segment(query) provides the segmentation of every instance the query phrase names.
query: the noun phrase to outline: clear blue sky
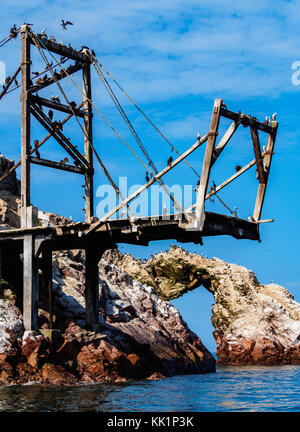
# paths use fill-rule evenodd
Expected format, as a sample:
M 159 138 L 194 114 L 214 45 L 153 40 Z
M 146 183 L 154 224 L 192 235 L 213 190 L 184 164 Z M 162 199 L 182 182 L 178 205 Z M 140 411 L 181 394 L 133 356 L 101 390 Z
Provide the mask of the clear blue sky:
M 262 218 L 275 218 L 275 223 L 262 225 L 261 230 L 262 243 L 237 240 L 227 237 L 206 238 L 203 247 L 185 243 L 184 248 L 246 266 L 254 271 L 262 283 L 274 282 L 284 285 L 299 301 L 299 193 L 300 131 L 299 116 L 300 86 L 292 86 L 292 63 L 300 59 L 299 43 L 300 35 L 300 1 L 271 1 L 265 0 L 249 2 L 166 0 L 142 2 L 129 0 L 120 1 L 36 1 L 29 2 L 12 0 L 1 6 L 0 28 L 2 37 L 6 36 L 13 24 L 34 23 L 33 29 L 38 33 L 45 27 L 47 33 L 77 48 L 86 45 L 94 49 L 105 66 L 181 152 L 194 143 L 198 131 L 202 136 L 208 129 L 212 106 L 214 98 L 222 98 L 229 109 L 253 114 L 261 120 L 274 112 L 278 113 L 279 128 L 269 184 Z M 83 207 L 81 181 L 79 177 L 34 166 L 32 172 L 33 181 L 32 202 L 41 209 L 56 212 L 80 221 Z M 145 171 L 95 112 L 94 138 L 96 148 L 116 181 L 119 176 L 128 175 L 129 185 L 144 183 Z M 214 349 L 210 316 L 211 295 L 200 288 L 175 302 L 185 319 L 210 348 Z M 10 158 L 17 159 L 20 151 L 20 109 L 18 95 L 15 91 L 0 103 L 0 151 Z M 217 184 L 232 174 L 237 163 L 242 165 L 253 159 L 249 131 L 242 128 L 216 165 L 211 177 Z M 120 99 L 159 169 L 163 168 L 170 154 L 169 147 L 154 133 L 122 95 L 118 93 Z M 221 195 L 230 206 L 238 206 L 238 215 L 246 218 L 252 213 L 257 184 L 254 173 L 250 172 L 240 182 L 224 191 Z M 135 145 L 103 91 L 99 79 L 94 75 L 94 102 L 130 144 Z M 8 74 L 12 74 L 20 62 L 20 40 L 14 40 L 0 50 L 0 61 L 6 62 Z M 121 250 L 145 258 L 157 251 L 168 249 L 169 242 L 154 242 L 148 247 L 122 246 Z M 165 179 L 168 184 L 195 184 L 196 178 L 188 168 L 181 167 Z M 65 156 L 54 142 L 49 141 L 41 152 L 42 156 L 59 160 Z M 70 122 L 66 132 L 80 148 L 82 141 L 78 125 Z M 203 150 L 199 150 L 189 159 L 196 170 L 201 170 Z M 81 95 L 71 82 L 63 86 L 74 101 L 80 101 Z M 42 129 L 33 122 L 33 139 L 45 136 Z M 59 24 L 61 17 L 75 24 L 65 32 Z M 102 173 L 98 170 L 95 181 L 97 187 L 106 181 Z M 42 68 L 41 60 L 34 54 L 34 67 L 38 70 Z M 224 211 L 218 204 L 209 204 L 209 210 Z M 42 96 L 49 97 L 52 93 L 46 89 Z

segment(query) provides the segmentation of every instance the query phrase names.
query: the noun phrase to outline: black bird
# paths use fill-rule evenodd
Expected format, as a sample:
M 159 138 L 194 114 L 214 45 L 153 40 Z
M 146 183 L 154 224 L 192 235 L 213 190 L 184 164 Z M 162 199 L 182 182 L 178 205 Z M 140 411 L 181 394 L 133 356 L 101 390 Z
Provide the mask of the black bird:
M 34 145 L 35 153 L 38 159 L 42 158 L 40 157 L 40 153 L 36 147 L 38 146 L 39 142 L 36 138 L 33 143 Z
M 58 96 L 54 97 L 55 96 L 50 96 L 50 100 L 51 100 L 56 103 L 59 103 L 60 105 L 60 98 Z
M 242 168 L 242 166 L 240 165 L 236 165 L 235 169 L 236 171 L 237 172 L 241 170 Z
M 81 166 L 79 162 L 75 160 L 73 161 L 74 165 L 78 168 L 81 168 Z
M 33 74 L 36 78 L 37 77 L 40 75 L 39 72 L 32 72 L 32 76 Z
M 62 24 L 60 24 L 64 30 L 67 30 L 67 25 L 73 25 L 73 23 L 69 21 L 67 21 L 65 22 L 62 18 L 61 23 Z
M 53 111 L 51 110 L 49 110 L 48 115 L 49 120 L 52 121 L 53 119 Z
M 95 51 L 92 49 L 91 52 L 94 57 L 96 57 Z
M 171 155 L 167 161 L 167 165 L 170 166 L 173 160 L 172 156 Z
M 9 84 L 7 83 L 9 82 L 11 78 L 9 75 L 5 80 L 5 84 Z
M 68 162 L 69 162 L 69 161 L 68 157 L 65 157 L 64 159 L 60 161 L 60 164 L 64 164 Z
M 75 109 L 77 105 L 75 101 L 71 101 L 73 102 L 70 102 L 70 106 L 74 109 Z
M 15 84 L 18 88 L 19 84 L 16 78 L 15 80 Z
M 145 176 L 146 179 L 147 184 L 150 180 L 148 172 L 146 172 L 146 178 Z
M 16 26 L 16 24 L 14 24 L 12 28 L 10 30 L 10 38 L 15 38 L 18 34 L 18 30 Z
M 43 78 L 43 82 L 47 81 L 48 77 L 46 73 Z

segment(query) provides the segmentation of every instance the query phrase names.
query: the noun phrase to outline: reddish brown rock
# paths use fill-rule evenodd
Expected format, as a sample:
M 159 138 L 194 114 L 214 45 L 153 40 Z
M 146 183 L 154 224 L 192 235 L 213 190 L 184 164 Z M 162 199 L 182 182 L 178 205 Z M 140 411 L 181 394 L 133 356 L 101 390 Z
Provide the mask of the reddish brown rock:
M 41 370 L 41 374 L 42 382 L 47 384 L 58 385 L 75 384 L 77 380 L 76 379 L 73 375 L 66 371 L 67 370 L 63 367 L 64 366 L 47 363 L 45 363 L 42 368 Z

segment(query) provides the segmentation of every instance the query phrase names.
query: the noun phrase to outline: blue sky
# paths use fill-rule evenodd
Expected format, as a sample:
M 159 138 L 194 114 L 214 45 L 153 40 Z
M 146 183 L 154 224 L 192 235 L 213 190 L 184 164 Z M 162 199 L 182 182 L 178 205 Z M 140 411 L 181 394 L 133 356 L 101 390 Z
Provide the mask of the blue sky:
M 46 28 L 47 33 L 77 48 L 86 45 L 95 50 L 98 57 L 112 74 L 181 152 L 193 144 L 198 132 L 202 135 L 208 131 L 212 106 L 215 98 L 222 98 L 229 109 L 253 114 L 261 120 L 274 112 L 278 113 L 279 127 L 274 158 L 262 218 L 275 218 L 275 223 L 261 226 L 262 243 L 219 237 L 204 239 L 204 246 L 185 244 L 184 248 L 246 266 L 254 271 L 262 283 L 275 282 L 284 285 L 300 302 L 299 247 L 299 191 L 300 133 L 299 114 L 300 86 L 292 85 L 292 63 L 300 59 L 299 45 L 300 31 L 300 1 L 261 1 L 243 2 L 175 0 L 145 1 L 41 1 L 33 0 L 29 2 L 12 0 L 1 6 L 0 28 L 2 38 L 7 35 L 11 25 L 30 22 L 37 33 Z M 33 183 L 32 202 L 41 209 L 56 212 L 80 221 L 83 217 L 82 179 L 77 176 L 33 166 L 32 173 Z M 129 185 L 143 184 L 145 171 L 95 112 L 94 137 L 95 146 L 115 180 L 127 174 Z M 211 295 L 200 288 L 175 302 L 192 328 L 200 335 L 209 348 L 214 349 L 210 319 Z M 17 90 L 0 102 L 0 151 L 10 158 L 17 159 L 20 151 L 20 111 L 19 96 Z M 241 128 L 216 164 L 211 177 L 217 184 L 232 174 L 236 163 L 243 165 L 253 159 L 249 131 Z M 158 168 L 163 169 L 170 154 L 170 149 L 147 124 L 121 93 L 116 92 Z M 255 173 L 251 171 L 220 195 L 231 207 L 238 206 L 238 215 L 245 218 L 252 213 L 257 186 Z M 93 97 L 98 108 L 138 152 L 133 141 L 104 92 L 98 77 L 93 75 Z M 0 60 L 6 63 L 8 74 L 12 74 L 20 62 L 20 40 L 14 40 L 0 50 Z M 122 245 L 121 250 L 145 258 L 157 251 L 168 249 L 170 242 L 153 242 L 148 248 Z M 165 177 L 168 184 L 195 184 L 197 179 L 185 165 Z M 42 156 L 59 160 L 65 156 L 56 143 L 49 141 L 41 151 Z M 82 141 L 79 128 L 74 121 L 64 130 L 80 148 Z M 188 159 L 196 170 L 201 170 L 204 149 L 200 149 Z M 64 87 L 71 100 L 81 101 L 81 93 L 68 81 Z M 43 137 L 46 133 L 33 122 L 33 139 Z M 59 24 L 61 17 L 75 24 L 65 32 Z M 97 187 L 107 181 L 102 173 L 98 170 L 94 180 Z M 33 54 L 34 67 L 38 70 L 44 67 L 38 55 Z M 225 211 L 218 203 L 209 203 L 208 208 L 213 211 Z M 41 96 L 49 97 L 52 93 L 46 89 Z M 223 122 L 220 129 L 224 131 L 229 122 Z M 80 76 L 75 80 L 80 84 Z

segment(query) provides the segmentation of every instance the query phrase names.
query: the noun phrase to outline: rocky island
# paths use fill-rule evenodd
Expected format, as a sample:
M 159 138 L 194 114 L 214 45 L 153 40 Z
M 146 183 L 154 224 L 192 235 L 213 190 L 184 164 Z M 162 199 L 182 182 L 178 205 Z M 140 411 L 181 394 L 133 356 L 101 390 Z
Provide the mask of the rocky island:
M 270 364 L 300 363 L 300 306 L 286 289 L 276 284 L 261 285 L 253 272 L 243 267 L 228 263 L 216 258 L 209 259 L 173 246 L 168 252 L 156 254 L 148 260 L 142 261 L 117 250 L 106 251 L 99 264 L 100 301 L 99 316 L 99 329 L 92 331 L 85 330 L 84 313 L 84 295 L 85 257 L 81 250 L 58 252 L 53 254 L 54 308 L 54 328 L 58 330 L 56 337 L 50 342 L 43 331 L 49 329 L 49 318 L 46 293 L 39 292 L 39 332 L 29 332 L 24 330 L 22 318 L 22 285 L 15 276 L 13 284 L 4 278 L 0 279 L 0 385 L 6 385 L 36 382 L 55 385 L 100 382 L 121 382 L 130 379 L 155 379 L 180 374 L 195 374 L 215 371 L 215 359 L 202 343 L 200 338 L 190 330 L 178 311 L 169 301 L 176 298 L 193 289 L 207 289 L 212 295 L 212 320 L 217 347 L 218 362 L 228 364 Z M 20 226 L 20 205 L 19 182 L 12 173 L 5 181 L 0 183 L 0 229 Z M 39 224 L 56 223 L 68 220 L 56 215 L 39 211 Z M 0 176 L 7 171 L 13 163 L 0 154 Z M 17 256 L 11 270 L 16 276 L 22 267 L 22 256 Z

